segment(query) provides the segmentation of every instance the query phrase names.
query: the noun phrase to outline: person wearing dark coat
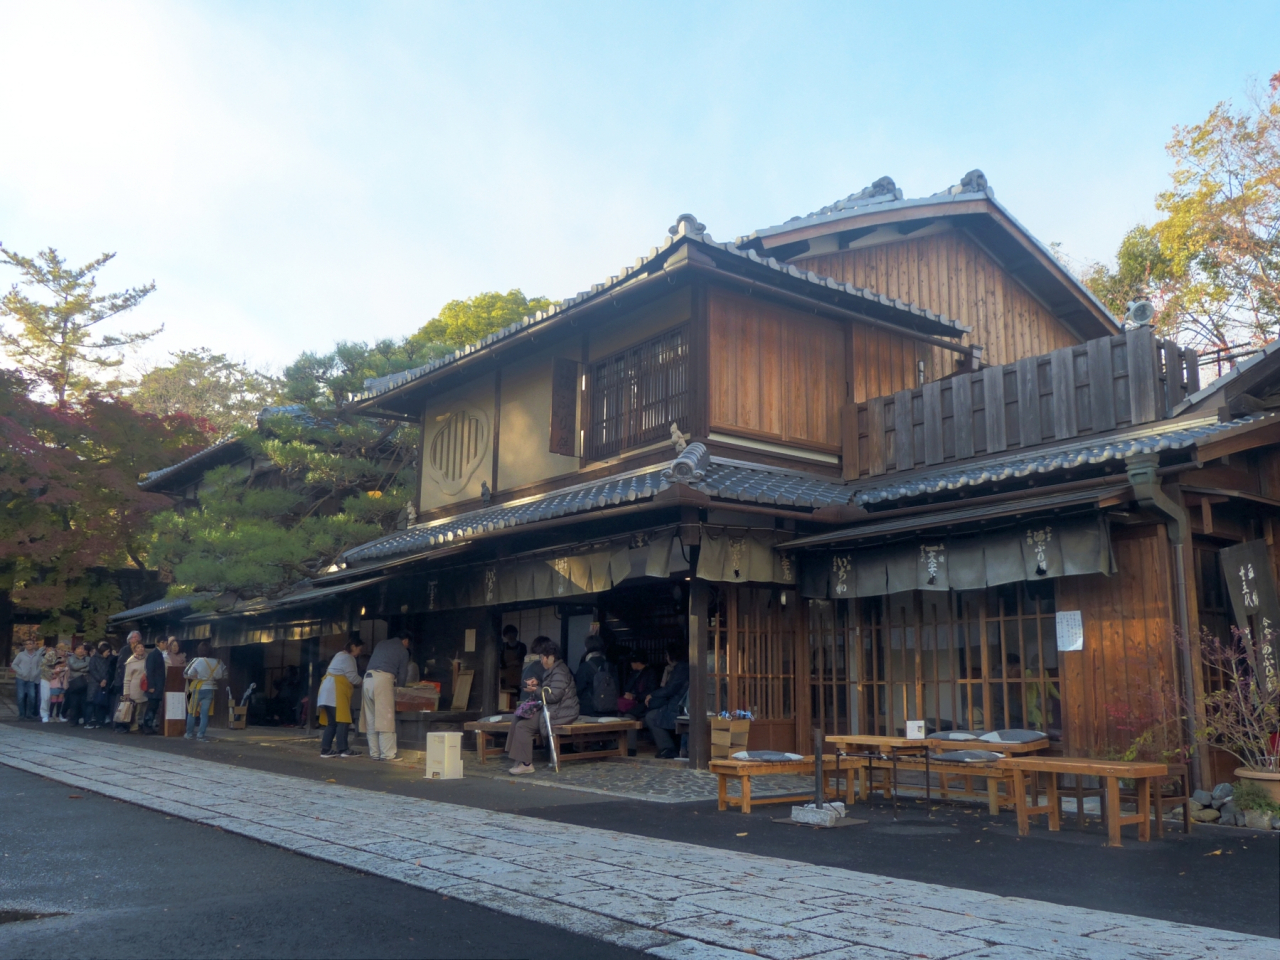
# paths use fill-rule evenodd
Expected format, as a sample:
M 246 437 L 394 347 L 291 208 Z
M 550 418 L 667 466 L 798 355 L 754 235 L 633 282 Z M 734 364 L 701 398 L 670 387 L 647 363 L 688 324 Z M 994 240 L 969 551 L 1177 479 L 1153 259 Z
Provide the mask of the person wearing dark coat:
M 88 668 L 87 716 L 86 729 L 96 728 L 106 723 L 106 713 L 115 666 L 115 658 L 109 645 L 104 641 L 99 643 L 94 655 L 90 657 Z
M 598 636 L 588 636 L 585 642 L 585 652 L 575 674 L 575 684 L 582 716 L 612 716 L 616 711 L 616 675 L 613 689 L 614 695 L 606 708 L 600 709 L 593 703 L 594 686 L 597 672 L 615 670 L 605 657 L 603 639 Z
M 677 718 L 684 707 L 689 689 L 689 667 L 685 644 L 674 641 L 668 645 L 667 657 L 671 670 L 664 685 L 647 696 L 645 703 L 648 708 L 644 722 L 651 733 L 658 749 L 657 758 L 672 759 L 677 755 L 674 738 Z
M 539 704 L 538 709 L 530 716 L 518 716 L 512 723 L 507 736 L 507 753 L 514 762 L 509 772 L 515 775 L 534 773 L 532 762 L 533 739 L 545 723 L 540 702 L 546 701 L 551 726 L 576 722 L 580 712 L 575 678 L 568 667 L 559 657 L 559 644 L 542 635 L 535 639 L 532 646 L 532 653 L 538 656 L 544 672 L 541 681 L 530 679 L 527 686 Z
M 638 652 L 631 655 L 629 663 L 632 672 L 619 699 L 618 712 L 634 719 L 641 719 L 646 712 L 645 699 L 660 686 L 660 678 L 656 667 L 648 664 L 644 654 Z
M 144 733 L 157 734 L 162 732 L 158 727 L 163 708 L 163 701 L 166 682 L 166 667 L 162 643 L 157 643 L 147 654 L 145 662 L 145 670 L 147 682 L 147 704 L 145 714 L 140 726 Z

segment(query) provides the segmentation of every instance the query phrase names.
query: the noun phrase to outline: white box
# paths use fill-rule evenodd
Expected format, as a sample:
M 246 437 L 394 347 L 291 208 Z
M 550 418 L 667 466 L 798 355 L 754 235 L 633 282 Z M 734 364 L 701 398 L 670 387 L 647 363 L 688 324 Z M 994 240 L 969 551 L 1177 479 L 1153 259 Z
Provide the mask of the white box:
M 463 778 L 463 772 L 461 754 L 461 732 L 440 732 L 427 734 L 425 779 L 439 780 L 458 779 Z
M 925 721 L 921 720 L 908 720 L 906 723 L 906 738 L 912 740 L 921 740 L 925 739 Z

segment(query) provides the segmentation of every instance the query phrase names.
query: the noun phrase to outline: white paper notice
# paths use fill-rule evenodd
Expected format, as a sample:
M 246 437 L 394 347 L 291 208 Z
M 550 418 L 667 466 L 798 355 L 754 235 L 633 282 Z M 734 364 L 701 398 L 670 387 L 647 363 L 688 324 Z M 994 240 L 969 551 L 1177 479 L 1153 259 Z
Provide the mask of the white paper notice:
M 921 720 L 908 720 L 906 723 L 906 738 L 912 740 L 924 740 L 926 731 L 925 728 L 925 721 Z
M 1083 647 L 1083 626 L 1081 612 L 1077 610 L 1056 612 L 1056 634 L 1057 650 L 1062 651 L 1081 651 Z
M 476 629 L 466 629 L 464 636 L 464 652 L 474 652 L 476 648 Z
M 184 693 L 180 692 L 166 692 L 165 697 L 165 720 L 174 720 L 185 719 L 186 715 L 186 698 Z

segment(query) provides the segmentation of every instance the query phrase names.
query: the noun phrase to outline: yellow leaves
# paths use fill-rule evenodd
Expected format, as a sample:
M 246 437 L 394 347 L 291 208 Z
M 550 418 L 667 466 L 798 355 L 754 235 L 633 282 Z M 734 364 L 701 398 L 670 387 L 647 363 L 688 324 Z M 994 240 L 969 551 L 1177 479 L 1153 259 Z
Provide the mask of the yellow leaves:
M 366 494 L 369 498 L 376 499 L 381 499 L 383 495 L 380 490 L 369 490 Z

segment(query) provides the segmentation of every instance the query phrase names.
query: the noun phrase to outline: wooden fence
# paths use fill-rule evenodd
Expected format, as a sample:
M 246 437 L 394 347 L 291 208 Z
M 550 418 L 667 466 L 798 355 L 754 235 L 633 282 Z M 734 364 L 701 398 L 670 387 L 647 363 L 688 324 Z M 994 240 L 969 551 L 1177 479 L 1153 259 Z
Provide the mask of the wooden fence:
M 1170 410 L 1200 386 L 1196 351 L 1156 337 L 1148 326 L 995 367 L 963 373 L 916 388 L 846 406 L 843 412 L 844 475 L 846 479 L 905 471 L 1078 438 L 1168 418 Z

